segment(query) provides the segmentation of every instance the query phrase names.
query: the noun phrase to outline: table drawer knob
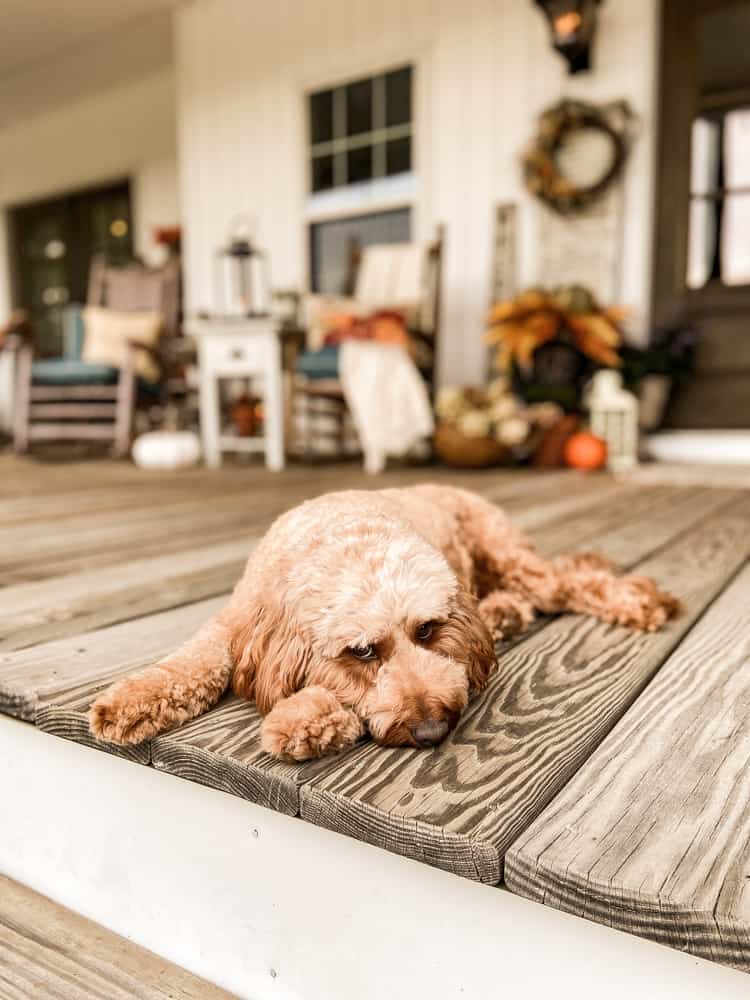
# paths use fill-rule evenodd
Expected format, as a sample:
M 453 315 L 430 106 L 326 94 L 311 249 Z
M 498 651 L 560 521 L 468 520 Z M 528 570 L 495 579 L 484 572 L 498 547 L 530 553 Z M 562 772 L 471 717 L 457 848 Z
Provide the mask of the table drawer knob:
M 230 359 L 236 361 L 240 361 L 244 359 L 245 353 L 243 349 L 238 347 L 231 349 L 230 354 Z

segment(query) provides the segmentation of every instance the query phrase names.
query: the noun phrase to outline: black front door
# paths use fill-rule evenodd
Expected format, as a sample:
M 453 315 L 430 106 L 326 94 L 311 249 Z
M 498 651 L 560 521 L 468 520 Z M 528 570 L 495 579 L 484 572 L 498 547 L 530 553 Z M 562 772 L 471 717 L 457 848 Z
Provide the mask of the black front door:
M 750 0 L 664 0 L 662 33 L 660 147 L 657 189 L 654 289 L 654 314 L 657 322 L 668 323 L 678 312 L 700 330 L 696 375 L 678 392 L 667 419 L 675 427 L 750 427 L 750 57 Z
M 10 220 L 15 303 L 31 312 L 36 352 L 42 356 L 59 356 L 62 350 L 62 307 L 68 302 L 85 302 L 91 257 L 97 253 L 104 253 L 111 264 L 125 263 L 132 258 L 132 235 L 130 183 L 124 183 L 73 193 L 68 195 L 20 206 L 11 211 Z

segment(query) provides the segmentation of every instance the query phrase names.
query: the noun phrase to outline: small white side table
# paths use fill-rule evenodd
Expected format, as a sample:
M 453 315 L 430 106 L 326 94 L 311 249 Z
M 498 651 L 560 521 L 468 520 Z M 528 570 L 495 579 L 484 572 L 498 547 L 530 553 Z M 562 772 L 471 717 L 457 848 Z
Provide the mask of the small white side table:
M 201 434 L 205 461 L 209 467 L 219 467 L 223 451 L 250 452 L 265 451 L 266 466 L 277 471 L 284 468 L 284 425 L 281 348 L 276 321 L 270 317 L 253 319 L 191 319 L 184 324 L 185 331 L 198 343 Z M 264 399 L 264 438 L 259 438 L 222 435 L 218 379 L 252 377 L 262 378 Z

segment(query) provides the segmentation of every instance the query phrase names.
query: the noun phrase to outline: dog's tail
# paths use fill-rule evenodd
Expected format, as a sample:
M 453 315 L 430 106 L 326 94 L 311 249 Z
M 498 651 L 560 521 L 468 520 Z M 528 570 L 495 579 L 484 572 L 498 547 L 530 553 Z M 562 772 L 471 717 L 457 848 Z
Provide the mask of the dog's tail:
M 99 740 L 123 745 L 139 743 L 182 724 L 204 713 L 217 702 L 228 686 L 233 667 L 230 630 L 219 614 L 207 623 L 174 653 L 152 666 L 119 680 L 98 697 L 89 709 L 89 723 L 92 734 Z

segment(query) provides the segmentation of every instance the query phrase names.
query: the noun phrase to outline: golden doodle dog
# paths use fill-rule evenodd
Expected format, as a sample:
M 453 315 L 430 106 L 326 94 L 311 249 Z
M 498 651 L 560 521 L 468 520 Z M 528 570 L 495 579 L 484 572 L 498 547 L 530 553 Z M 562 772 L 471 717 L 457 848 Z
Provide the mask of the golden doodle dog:
M 279 517 L 253 552 L 227 606 L 173 654 L 153 666 L 118 681 L 97 699 L 90 709 L 90 727 L 97 739 L 119 744 L 139 743 L 198 716 L 213 706 L 231 683 L 236 694 L 254 701 L 263 717 L 262 744 L 267 753 L 296 762 L 348 748 L 367 732 L 383 746 L 436 746 L 455 725 L 470 698 L 485 687 L 496 663 L 493 638 L 507 638 L 529 627 L 537 612 L 586 612 L 607 622 L 654 631 L 678 610 L 677 601 L 643 576 L 615 576 L 603 559 L 587 554 L 544 560 L 499 509 L 470 492 L 441 485 L 423 485 L 410 488 L 334 493 L 309 501 Z

